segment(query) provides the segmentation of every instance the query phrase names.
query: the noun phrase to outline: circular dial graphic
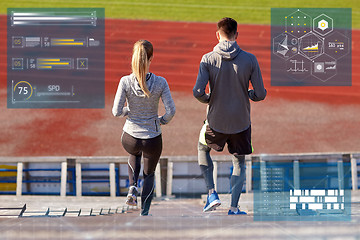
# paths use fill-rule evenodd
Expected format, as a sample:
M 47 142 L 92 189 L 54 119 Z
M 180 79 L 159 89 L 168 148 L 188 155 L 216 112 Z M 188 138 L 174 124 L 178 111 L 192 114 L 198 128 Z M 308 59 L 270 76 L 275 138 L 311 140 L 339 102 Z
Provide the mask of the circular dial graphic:
M 25 81 L 20 81 L 16 83 L 13 89 L 13 93 L 14 101 L 26 101 L 30 99 L 30 98 L 33 94 L 33 88 L 31 84 L 29 82 Z

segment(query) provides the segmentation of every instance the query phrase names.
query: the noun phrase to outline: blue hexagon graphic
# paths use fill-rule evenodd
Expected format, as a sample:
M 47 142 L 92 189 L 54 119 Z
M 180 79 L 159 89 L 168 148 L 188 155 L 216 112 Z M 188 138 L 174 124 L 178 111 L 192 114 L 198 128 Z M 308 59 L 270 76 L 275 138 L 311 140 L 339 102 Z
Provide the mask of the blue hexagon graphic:
M 298 53 L 298 38 L 290 34 L 286 33 L 282 33 L 273 39 L 273 53 L 281 58 L 286 59 L 287 59 L 293 56 Z
M 349 38 L 342 34 L 338 32 L 334 32 L 325 37 L 324 44 L 324 52 L 332 57 L 336 59 L 339 59 L 346 55 L 350 52 L 350 47 L 351 49 Z
M 333 19 L 325 14 L 321 14 L 313 20 L 313 31 L 321 35 L 322 36 L 324 36 L 333 31 Z
M 301 81 L 310 76 L 311 72 L 311 61 L 302 55 L 298 54 L 291 58 L 287 61 L 286 62 L 286 68 L 287 76 L 297 81 Z
M 299 39 L 299 53 L 310 59 L 312 59 L 320 55 L 324 52 L 324 42 L 323 38 L 320 37 L 312 32 L 310 32 Z
M 285 17 L 285 33 L 289 33 L 299 38 L 305 34 L 309 33 L 311 30 L 311 25 L 312 21 L 310 16 L 298 9 L 298 10 L 289 15 Z
M 317 57 L 312 60 L 312 70 L 311 74 L 315 77 L 324 82 L 325 82 L 337 74 L 337 61 L 332 57 L 326 54 L 322 54 L 321 56 Z

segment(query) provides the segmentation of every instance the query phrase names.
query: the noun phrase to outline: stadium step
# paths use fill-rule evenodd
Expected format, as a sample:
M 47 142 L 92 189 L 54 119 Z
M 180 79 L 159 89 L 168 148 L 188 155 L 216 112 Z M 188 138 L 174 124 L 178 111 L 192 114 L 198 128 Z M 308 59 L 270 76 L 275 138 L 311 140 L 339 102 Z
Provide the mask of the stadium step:
M 2 207 L 0 209 L 0 218 L 7 217 L 11 218 L 12 217 L 18 217 L 22 215 L 25 212 L 26 208 L 26 204 L 22 205 L 24 206 L 20 206 Z
M 31 217 L 73 217 L 94 216 L 116 214 L 122 214 L 132 210 L 136 210 L 135 207 L 124 206 L 120 206 L 115 208 L 110 207 L 96 208 L 79 208 L 73 207 L 69 208 L 65 207 L 45 208 L 27 208 L 25 203 L 23 206 L 18 206 L 0 207 L 0 218 L 15 218 L 22 217 L 26 218 Z

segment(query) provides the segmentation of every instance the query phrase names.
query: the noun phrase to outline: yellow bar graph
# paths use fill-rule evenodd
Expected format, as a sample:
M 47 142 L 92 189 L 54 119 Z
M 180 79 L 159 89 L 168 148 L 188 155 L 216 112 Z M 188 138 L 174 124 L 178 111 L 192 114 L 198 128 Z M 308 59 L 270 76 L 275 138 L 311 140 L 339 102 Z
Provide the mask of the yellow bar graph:
M 52 39 L 52 41 L 69 41 L 73 42 L 76 40 L 74 39 Z
M 58 42 L 60 43 L 52 43 L 52 45 L 82 45 L 80 46 L 85 45 L 81 42 L 82 43 L 62 43 Z
M 37 68 L 40 69 L 72 69 L 73 67 L 73 61 L 75 61 L 71 58 L 38 58 L 37 61 Z
M 54 61 L 60 61 L 60 59 L 47 59 L 39 58 L 36 60 L 41 61 L 47 61 L 45 62 Z
M 53 62 L 41 62 L 43 63 L 39 63 L 39 65 L 69 65 L 69 62 L 59 62 L 61 63 Z
M 52 38 L 51 41 L 51 46 L 85 46 L 87 41 L 85 38 Z

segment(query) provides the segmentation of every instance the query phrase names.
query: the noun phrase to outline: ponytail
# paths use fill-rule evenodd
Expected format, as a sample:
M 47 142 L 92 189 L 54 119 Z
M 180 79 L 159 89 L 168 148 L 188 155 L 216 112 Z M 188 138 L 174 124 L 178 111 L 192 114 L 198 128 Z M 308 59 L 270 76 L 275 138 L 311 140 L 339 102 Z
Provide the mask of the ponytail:
M 140 40 L 135 43 L 133 48 L 132 63 L 132 71 L 136 78 L 140 86 L 146 97 L 150 97 L 150 92 L 147 87 L 146 82 L 146 75 L 150 62 L 150 58 L 152 57 L 153 53 L 153 47 L 151 43 L 149 41 L 145 40 Z

